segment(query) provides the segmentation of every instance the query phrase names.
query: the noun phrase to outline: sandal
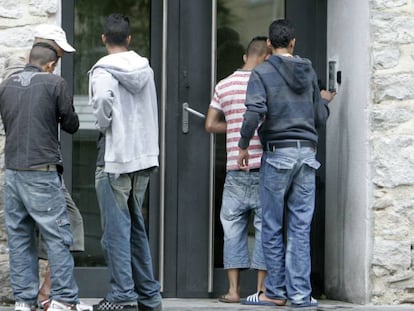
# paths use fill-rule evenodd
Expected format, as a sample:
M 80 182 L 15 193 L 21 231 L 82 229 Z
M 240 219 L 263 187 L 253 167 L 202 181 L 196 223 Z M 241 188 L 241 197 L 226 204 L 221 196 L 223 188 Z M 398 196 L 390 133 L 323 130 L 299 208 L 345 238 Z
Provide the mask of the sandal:
M 249 296 L 245 299 L 241 301 L 241 304 L 248 305 L 268 306 L 283 306 L 287 303 L 285 299 L 273 299 L 272 301 L 266 300 L 260 300 L 259 296 L 265 293 L 263 291 L 259 291 Z
M 44 299 L 46 300 L 39 301 L 39 308 L 45 310 L 43 311 L 47 311 L 47 310 L 49 307 L 50 303 L 50 299 Z
M 227 294 L 223 294 L 225 295 L 221 295 L 218 299 L 218 301 L 225 303 L 240 303 L 240 299 L 236 300 L 234 300 L 227 298 Z

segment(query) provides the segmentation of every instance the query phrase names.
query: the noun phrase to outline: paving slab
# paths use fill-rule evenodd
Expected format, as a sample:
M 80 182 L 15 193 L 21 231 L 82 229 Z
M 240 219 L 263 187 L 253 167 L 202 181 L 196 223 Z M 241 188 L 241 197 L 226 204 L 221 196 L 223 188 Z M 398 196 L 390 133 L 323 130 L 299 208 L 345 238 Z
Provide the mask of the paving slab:
M 231 303 L 224 303 L 220 302 L 216 299 L 187 299 L 167 298 L 163 300 L 163 311 L 191 311 L 195 310 L 206 311 L 226 311 L 231 310 L 235 311 L 252 310 L 262 311 L 263 310 L 280 310 L 291 311 L 295 310 L 312 311 L 330 311 L 334 310 L 343 311 L 414 311 L 414 304 L 394 305 L 360 305 L 337 301 L 327 300 L 319 300 L 319 306 L 311 308 L 293 308 L 288 305 L 281 307 L 257 306 L 253 306 Z M 96 304 L 101 299 L 93 298 L 81 298 L 82 302 L 89 304 Z M 14 309 L 13 305 L 0 305 L 0 311 L 13 311 Z
M 163 310 L 174 311 L 179 311 L 202 310 L 206 311 L 211 310 L 220 310 L 224 311 L 228 310 L 232 310 L 236 311 L 241 310 L 285 310 L 287 311 L 298 310 L 298 308 L 293 308 L 289 306 L 278 307 L 260 306 L 252 306 L 237 304 L 228 304 L 219 302 L 215 299 L 163 299 Z M 367 305 L 360 305 L 328 300 L 319 300 L 319 306 L 315 308 L 300 308 L 299 310 L 308 311 L 306 310 L 323 311 L 328 311 L 333 310 L 346 311 L 350 310 L 355 311 L 359 310 L 374 311 L 414 311 L 414 305 L 379 306 Z

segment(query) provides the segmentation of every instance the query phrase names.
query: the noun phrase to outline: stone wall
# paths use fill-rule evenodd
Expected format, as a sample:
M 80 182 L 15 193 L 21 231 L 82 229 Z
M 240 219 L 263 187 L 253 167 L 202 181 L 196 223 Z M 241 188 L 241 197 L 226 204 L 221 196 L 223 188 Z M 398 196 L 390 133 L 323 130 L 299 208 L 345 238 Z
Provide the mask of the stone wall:
M 373 74 L 372 78 L 373 102 L 371 114 L 371 147 L 373 194 L 373 246 L 371 280 L 371 298 L 373 303 L 414 303 L 414 137 L 414 0 L 371 0 L 370 16 L 372 47 L 372 56 Z
M 332 136 L 332 141 L 337 141 L 346 136 L 350 142 L 344 142 L 344 148 L 333 152 L 328 150 L 328 170 L 331 162 L 338 172 L 327 179 L 334 186 L 330 195 L 349 189 L 344 197 L 353 199 L 346 203 L 339 195 L 326 202 L 339 202 L 338 211 L 332 217 L 332 223 L 343 222 L 343 227 L 336 226 L 332 231 L 341 231 L 336 240 L 332 238 L 332 245 L 327 238 L 327 248 L 332 248 L 335 254 L 340 247 L 338 243 L 345 243 L 349 239 L 350 246 L 343 258 L 333 257 L 326 265 L 338 265 L 332 268 L 341 276 L 332 275 L 332 280 L 326 281 L 328 285 L 332 283 L 332 291 L 342 292 L 337 296 L 353 302 L 383 304 L 414 303 L 414 31 L 414 0 L 369 0 L 370 39 L 372 72 L 365 73 L 371 75 L 371 97 L 366 101 L 361 91 L 357 94 L 361 105 L 352 99 L 360 83 L 350 84 L 363 75 L 350 66 L 343 67 L 343 87 L 339 92 L 333 109 L 332 128 L 341 122 L 337 136 Z M 4 67 L 4 61 L 9 54 L 25 50 L 31 47 L 33 26 L 42 23 L 57 23 L 59 18 L 60 0 L 0 0 L 0 72 Z M 2 191 L 0 191 L 0 301 L 11 300 L 8 274 L 9 270 L 6 237 L 3 224 Z M 351 256 L 345 257 L 355 246 L 355 242 L 363 236 L 367 227 L 372 244 L 372 252 L 358 252 L 363 258 L 357 265 L 349 263 Z M 339 27 L 338 21 L 333 20 L 330 29 L 333 38 L 345 29 L 352 29 L 353 22 L 349 17 L 359 18 L 356 12 L 349 14 L 353 6 L 348 3 L 336 11 L 346 13 L 343 19 L 348 27 Z M 350 57 L 358 66 L 358 59 L 367 57 L 358 46 L 348 44 L 333 51 L 346 50 L 344 59 L 338 58 L 340 67 Z M 350 280 L 363 277 L 365 260 L 369 266 L 368 300 L 363 292 L 364 280 L 357 286 Z M 357 122 L 352 120 L 361 116 L 353 113 L 359 109 L 369 112 L 369 129 L 365 128 L 363 117 Z M 360 139 L 361 133 L 369 130 L 369 155 L 364 150 L 365 139 Z M 370 174 L 365 174 L 363 166 L 365 157 L 370 159 Z M 349 273 L 355 272 L 355 267 L 361 267 L 361 274 L 353 275 L 351 279 L 346 278 L 349 265 Z M 4 137 L 0 135 L 0 158 L 3 157 Z M 341 0 L 330 0 L 330 6 L 340 5 Z M 362 210 L 367 208 L 372 210 L 365 219 Z M 369 243 L 363 242 L 358 247 L 369 249 Z M 3 174 L 0 173 L 0 189 L 3 182 Z M 359 180 L 367 179 L 359 188 Z M 372 227 L 364 226 L 372 220 Z M 328 42 L 328 49 L 332 48 L 332 42 Z M 361 123 L 363 128 L 353 127 Z M 338 154 L 344 161 L 338 162 Z M 355 154 L 357 149 L 361 152 L 359 156 Z M 363 28 L 352 31 L 367 31 Z M 352 71 L 357 74 L 347 76 Z M 359 219 L 361 228 L 356 224 Z M 366 104 L 371 99 L 372 105 Z M 327 174 L 333 174 L 331 169 Z M 364 196 L 368 198 L 365 203 Z
M 56 23 L 60 15 L 59 11 L 60 1 L 56 0 L 22 0 L 18 1 L 12 0 L 0 0 L 0 73 L 4 68 L 4 64 L 5 60 L 10 54 L 23 52 L 30 49 L 33 39 L 33 30 L 35 25 L 43 23 Z M 9 280 L 9 268 L 7 248 L 7 239 L 4 226 L 4 219 L 2 190 L 0 190 L 0 302 L 9 302 L 12 298 Z M 0 174 L 0 188 L 3 186 L 3 165 L 4 135 L 0 135 L 0 161 L 1 165 Z

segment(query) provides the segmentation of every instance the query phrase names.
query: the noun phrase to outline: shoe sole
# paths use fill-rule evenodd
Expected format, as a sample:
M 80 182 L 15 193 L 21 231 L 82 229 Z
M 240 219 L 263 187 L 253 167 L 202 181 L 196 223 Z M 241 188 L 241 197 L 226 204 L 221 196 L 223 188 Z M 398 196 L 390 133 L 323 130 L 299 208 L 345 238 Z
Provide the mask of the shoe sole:
M 99 306 L 93 306 L 93 311 L 138 311 L 138 306 L 136 305 L 122 305 L 121 304 L 122 308 L 99 308 Z

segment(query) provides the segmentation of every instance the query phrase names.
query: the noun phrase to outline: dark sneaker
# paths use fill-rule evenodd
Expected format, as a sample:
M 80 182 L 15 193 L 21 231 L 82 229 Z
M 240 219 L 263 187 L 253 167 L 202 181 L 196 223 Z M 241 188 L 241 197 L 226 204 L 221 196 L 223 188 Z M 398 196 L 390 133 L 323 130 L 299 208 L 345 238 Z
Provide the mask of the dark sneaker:
M 36 310 L 36 306 L 28 304 L 29 303 L 21 302 L 15 302 L 14 310 L 17 311 L 34 311 Z
M 292 302 L 291 307 L 296 308 L 304 308 L 317 307 L 318 305 L 318 301 L 312 297 L 309 297 L 308 300 L 302 303 L 298 304 L 293 303 Z
M 137 304 L 127 303 L 118 303 L 110 302 L 105 299 L 102 299 L 98 304 L 94 305 L 93 306 L 93 311 L 138 311 L 138 308 Z
M 161 303 L 155 307 L 149 307 L 144 305 L 140 303 L 138 303 L 138 311 L 161 311 L 162 309 L 162 305 Z

